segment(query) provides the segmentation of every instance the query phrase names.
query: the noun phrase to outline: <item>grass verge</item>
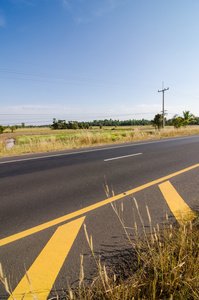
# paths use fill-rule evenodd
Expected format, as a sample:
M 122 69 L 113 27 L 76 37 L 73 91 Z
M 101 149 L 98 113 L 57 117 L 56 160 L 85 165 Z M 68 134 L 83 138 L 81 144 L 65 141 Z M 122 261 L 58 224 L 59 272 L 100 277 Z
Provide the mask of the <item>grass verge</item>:
M 82 264 L 81 263 L 79 289 L 73 290 L 69 288 L 69 295 L 64 299 L 85 299 L 105 299 L 109 300 L 130 299 L 138 300 L 145 299 L 149 300 L 162 299 L 199 299 L 199 217 L 195 221 L 174 226 L 170 225 L 161 230 L 157 224 L 157 228 L 152 228 L 150 214 L 147 206 L 146 207 L 150 225 L 150 232 L 146 233 L 144 227 L 143 221 L 140 215 L 143 226 L 143 233 L 141 236 L 136 229 L 136 234 L 133 239 L 126 229 L 121 216 L 122 206 L 120 212 L 114 207 L 113 207 L 124 229 L 131 246 L 131 250 L 128 257 L 128 265 L 121 269 L 126 270 L 121 272 L 114 269 L 108 269 L 100 263 L 95 256 L 92 243 L 92 236 L 90 240 L 85 226 L 85 232 L 89 246 L 97 264 L 99 275 L 98 279 L 93 281 L 91 286 L 84 285 L 83 278 Z M 139 209 L 135 198 L 134 200 L 139 214 Z M 138 227 L 135 222 L 135 229 Z
M 134 197 L 134 201 L 142 224 L 143 230 L 142 234 L 138 233 L 136 221 L 134 227 L 135 234 L 128 233 L 123 220 L 123 202 L 118 210 L 114 204 L 112 206 L 126 234 L 130 247 L 128 253 L 128 263 L 118 268 L 115 266 L 107 267 L 101 264 L 100 258 L 96 256 L 93 247 L 92 236 L 89 237 L 86 226 L 84 224 L 85 235 L 92 254 L 96 263 L 98 271 L 98 275 L 93 281 L 91 285 L 85 284 L 84 279 L 83 255 L 81 255 L 79 282 L 79 287 L 75 289 L 68 287 L 68 293 L 64 296 L 59 297 L 58 295 L 49 299 L 53 300 L 57 299 L 68 300 L 103 300 L 117 300 L 121 299 L 126 300 L 132 299 L 137 300 L 148 299 L 146 300 L 175 299 L 183 299 L 194 300 L 199 299 L 199 220 L 198 216 L 194 221 L 187 222 L 181 225 L 168 225 L 168 217 L 166 226 L 161 230 L 157 224 L 156 228 L 152 227 L 151 218 L 148 207 L 146 207 L 149 223 L 149 231 L 145 231 L 144 223 L 140 214 L 138 204 Z M 10 297 L 14 300 L 6 277 L 0 263 L 0 279 Z M 28 294 L 34 299 L 40 300 L 28 290 L 23 298 Z M 31 282 L 26 271 L 27 279 L 31 287 Z M 119 261 L 116 266 L 120 265 Z
M 84 130 L 70 130 L 54 131 L 47 129 L 40 128 L 34 131 L 24 130 L 18 130 L 14 133 L 5 132 L 0 137 L 0 157 L 33 153 L 45 152 L 69 149 L 86 147 L 91 146 L 117 143 L 121 143 L 164 138 L 169 137 L 181 136 L 199 134 L 199 126 L 195 126 L 189 126 L 177 129 L 171 127 L 167 127 L 160 131 L 156 130 L 151 126 L 139 126 L 111 128 Z M 7 138 L 13 138 L 15 141 L 15 146 L 9 150 L 6 149 L 5 142 Z

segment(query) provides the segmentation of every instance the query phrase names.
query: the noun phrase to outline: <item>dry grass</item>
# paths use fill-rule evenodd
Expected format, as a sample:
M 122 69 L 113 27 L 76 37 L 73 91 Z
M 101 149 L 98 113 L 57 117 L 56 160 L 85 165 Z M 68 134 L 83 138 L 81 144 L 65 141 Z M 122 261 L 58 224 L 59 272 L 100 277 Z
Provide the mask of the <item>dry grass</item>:
M 183 299 L 195 300 L 199 298 L 199 219 L 181 226 L 168 226 L 161 230 L 157 224 L 157 228 L 152 228 L 151 219 L 148 207 L 146 207 L 150 226 L 150 232 L 146 234 L 144 225 L 136 200 L 134 200 L 143 225 L 143 233 L 141 236 L 136 232 L 134 242 L 131 237 L 127 232 L 121 214 L 123 207 L 118 211 L 114 205 L 113 207 L 124 229 L 132 249 L 129 259 L 128 270 L 125 270 L 125 274 L 116 272 L 101 265 L 100 260 L 97 259 L 93 250 L 92 237 L 89 237 L 85 226 L 85 230 L 86 238 L 98 268 L 99 277 L 93 281 L 91 286 L 84 285 L 83 278 L 83 270 L 81 272 L 79 289 L 73 290 L 70 287 L 70 293 L 64 298 L 77 300 L 84 299 L 99 299 L 116 300 L 122 299 L 126 300 L 130 299 L 139 300 L 144 299 L 148 300 L 163 299 Z M 138 227 L 135 222 L 135 229 Z M 128 271 L 128 276 L 125 275 Z M 81 271 L 83 267 L 81 264 Z
M 163 130 L 158 131 L 151 126 L 133 126 L 131 127 L 126 127 L 110 128 L 86 130 L 65 130 L 53 131 L 49 128 L 19 129 L 14 133 L 5 133 L 0 136 L 0 155 L 1 157 L 5 156 L 18 155 L 29 153 L 33 153 L 53 151 L 91 146 L 96 145 L 102 145 L 114 143 L 121 143 L 154 139 L 159 139 L 167 137 L 171 137 L 196 134 L 199 134 L 199 126 L 189 126 L 177 129 L 171 127 L 167 127 Z M 15 141 L 15 145 L 10 151 L 6 150 L 4 141 L 9 138 L 13 138 Z
M 89 286 L 84 282 L 84 275 L 83 256 L 81 255 L 80 263 L 79 286 L 76 290 L 68 286 L 68 293 L 60 298 L 57 296 L 50 299 L 75 300 L 121 300 L 119 299 L 128 300 L 132 299 L 137 300 L 164 300 L 183 299 L 194 300 L 199 299 L 199 219 L 176 226 L 167 223 L 163 229 L 160 229 L 158 225 L 153 229 L 151 219 L 148 207 L 146 207 L 150 230 L 146 233 L 144 224 L 136 199 L 134 198 L 135 205 L 143 227 L 142 235 L 138 233 L 136 221 L 134 225 L 134 234 L 128 233 L 125 226 L 123 218 L 123 202 L 119 209 L 113 204 L 112 206 L 126 234 L 130 247 L 128 258 L 128 265 L 118 271 L 114 266 L 108 268 L 101 264 L 100 258 L 97 257 L 93 249 L 93 243 L 92 236 L 89 235 L 85 224 L 84 226 L 85 234 L 89 247 L 98 269 L 98 275 Z M 0 280 L 3 284 L 7 293 L 14 299 L 6 277 L 0 263 Z M 27 280 L 31 286 L 28 274 L 26 271 Z M 33 298 L 38 300 L 36 296 L 32 294 Z

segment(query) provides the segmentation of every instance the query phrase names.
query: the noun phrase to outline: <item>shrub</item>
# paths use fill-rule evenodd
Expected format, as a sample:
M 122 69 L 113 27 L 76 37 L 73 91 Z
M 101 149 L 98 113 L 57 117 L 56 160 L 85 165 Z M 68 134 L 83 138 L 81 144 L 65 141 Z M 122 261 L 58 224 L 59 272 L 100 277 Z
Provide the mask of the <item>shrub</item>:
M 5 126 L 4 128 L 1 124 L 0 127 L 0 134 L 2 134 L 5 129 Z

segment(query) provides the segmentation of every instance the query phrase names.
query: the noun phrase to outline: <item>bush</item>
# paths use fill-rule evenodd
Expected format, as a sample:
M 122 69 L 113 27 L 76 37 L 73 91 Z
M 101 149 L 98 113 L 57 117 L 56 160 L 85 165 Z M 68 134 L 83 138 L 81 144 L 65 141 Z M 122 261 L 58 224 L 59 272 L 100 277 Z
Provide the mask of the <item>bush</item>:
M 198 275 L 199 269 L 198 251 L 199 231 L 199 222 L 198 218 L 194 221 L 177 226 L 166 226 L 161 230 L 157 224 L 157 228 L 152 228 L 151 219 L 148 207 L 146 207 L 149 220 L 150 231 L 146 232 L 142 218 L 140 214 L 136 199 L 134 199 L 140 219 L 143 224 L 143 235 L 138 234 L 136 222 L 135 225 L 135 241 L 127 231 L 120 213 L 123 212 L 123 203 L 119 211 L 113 203 L 112 206 L 118 217 L 123 227 L 129 242 L 132 247 L 126 255 L 126 259 L 124 264 L 120 260 L 118 265 L 122 264 L 122 268 L 118 270 L 113 268 L 102 266 L 100 261 L 95 255 L 93 248 L 92 235 L 89 239 L 85 224 L 84 227 L 87 241 L 91 250 L 91 252 L 97 264 L 99 275 L 94 280 L 91 286 L 84 285 L 84 271 L 80 273 L 79 289 L 69 289 L 69 295 L 64 299 L 85 300 L 91 299 L 112 300 L 128 299 L 141 300 L 160 300 L 187 299 L 194 300 L 199 299 L 199 279 Z
M 5 126 L 4 128 L 1 124 L 0 127 L 0 134 L 2 134 L 5 129 Z

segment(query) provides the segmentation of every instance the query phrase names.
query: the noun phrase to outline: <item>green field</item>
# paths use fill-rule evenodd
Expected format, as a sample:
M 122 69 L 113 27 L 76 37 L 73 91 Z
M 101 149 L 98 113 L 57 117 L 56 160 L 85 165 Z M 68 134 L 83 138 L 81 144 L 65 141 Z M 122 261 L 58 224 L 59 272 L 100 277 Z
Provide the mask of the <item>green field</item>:
M 54 130 L 45 127 L 31 128 L 21 128 L 16 130 L 13 133 L 7 129 L 4 133 L 0 135 L 0 157 L 6 156 L 19 155 L 23 154 L 45 152 L 68 149 L 87 147 L 87 146 L 102 145 L 116 143 L 121 143 L 145 140 L 165 138 L 166 137 L 171 137 L 184 135 L 199 134 L 199 125 L 191 125 L 186 127 L 182 127 L 178 129 L 174 129 L 173 127 L 169 126 L 161 130 L 156 130 L 151 126 L 103 127 L 102 129 L 95 127 L 91 129 L 71 130 Z M 10 138 L 15 139 L 15 146 L 10 150 L 6 150 L 5 141 Z

